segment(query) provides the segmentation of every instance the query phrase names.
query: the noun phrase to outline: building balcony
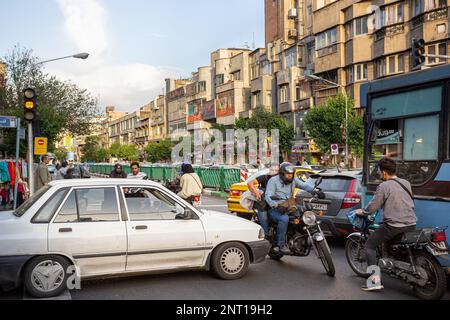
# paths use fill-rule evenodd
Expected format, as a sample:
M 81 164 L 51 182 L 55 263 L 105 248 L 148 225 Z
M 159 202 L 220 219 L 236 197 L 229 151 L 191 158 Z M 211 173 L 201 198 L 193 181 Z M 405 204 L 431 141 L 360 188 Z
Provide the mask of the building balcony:
M 281 103 L 279 105 L 279 109 L 278 111 L 281 115 L 281 113 L 292 112 L 292 107 L 291 102 L 287 101 L 289 102 Z
M 398 34 L 403 34 L 405 31 L 405 27 L 404 23 L 398 23 L 400 24 L 390 25 L 392 26 L 387 26 L 375 32 L 375 41 L 378 41 L 383 39 L 386 37 L 391 37 Z
M 148 142 L 148 138 L 146 137 L 136 137 L 135 139 L 135 143 L 138 144 L 146 144 Z
M 248 111 L 244 111 L 239 113 L 239 117 L 245 119 L 249 119 L 253 114 L 253 110 L 246 110 Z
M 294 110 L 297 111 L 305 110 L 309 109 L 312 105 L 312 101 L 311 97 L 303 99 L 294 102 Z
M 411 21 L 411 25 L 412 29 L 414 29 L 420 27 L 426 22 L 431 22 L 436 20 L 440 20 L 447 19 L 448 17 L 448 7 L 443 7 L 445 8 L 439 8 L 432 11 L 426 12 L 413 18 Z
M 251 81 L 251 92 L 266 91 L 270 91 L 272 88 L 272 76 L 264 75 L 261 76 Z
M 343 63 L 341 55 L 342 51 L 340 48 L 340 44 L 336 44 L 316 51 L 317 57 L 315 63 L 315 74 L 320 73 L 341 68 Z

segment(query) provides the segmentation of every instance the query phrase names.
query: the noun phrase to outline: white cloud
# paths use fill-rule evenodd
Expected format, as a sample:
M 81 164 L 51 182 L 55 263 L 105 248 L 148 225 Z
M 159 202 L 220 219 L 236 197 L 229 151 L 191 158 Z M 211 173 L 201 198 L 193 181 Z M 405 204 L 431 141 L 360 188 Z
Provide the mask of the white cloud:
M 180 74 L 180 70 L 168 67 L 160 67 L 142 64 L 117 64 L 111 63 L 111 40 L 107 26 L 108 19 L 106 10 L 98 0 L 56 0 L 65 19 L 65 32 L 79 52 L 87 52 L 91 54 L 88 60 L 49 64 L 47 67 L 50 72 L 63 79 L 70 80 L 80 86 L 89 90 L 93 95 L 99 99 L 99 106 L 102 108 L 112 104 L 122 111 L 135 111 L 150 101 L 155 95 L 159 94 L 164 86 L 164 78 L 175 77 Z

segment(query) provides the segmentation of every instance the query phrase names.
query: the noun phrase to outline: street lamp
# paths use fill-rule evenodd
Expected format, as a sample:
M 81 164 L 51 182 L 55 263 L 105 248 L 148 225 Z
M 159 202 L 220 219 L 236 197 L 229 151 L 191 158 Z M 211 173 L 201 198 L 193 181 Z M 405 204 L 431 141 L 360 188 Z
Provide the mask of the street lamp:
M 29 148 L 28 155 L 28 175 L 30 190 L 30 196 L 32 196 L 35 190 L 34 185 L 33 159 L 33 126 L 32 121 L 28 121 L 28 150 Z M 71 58 L 81 59 L 85 60 L 89 57 L 89 53 L 80 53 L 73 55 L 59 58 L 48 60 L 43 61 L 33 64 L 36 66 L 44 64 L 50 62 Z
M 341 88 L 345 98 L 345 139 L 346 143 L 345 148 L 345 160 L 347 168 L 348 168 L 349 163 L 348 154 L 349 156 L 348 139 L 348 96 L 344 86 L 340 85 L 339 84 L 320 77 L 313 75 L 307 75 L 306 77 L 312 80 L 317 81 L 321 81 L 329 84 L 333 86 L 333 87 L 337 87 Z
M 79 53 L 74 55 L 62 57 L 54 59 L 52 59 L 36 63 L 35 65 L 39 65 L 44 64 L 46 63 L 55 61 L 60 60 L 71 58 L 81 59 L 84 60 L 88 58 L 89 56 L 89 54 L 87 53 Z

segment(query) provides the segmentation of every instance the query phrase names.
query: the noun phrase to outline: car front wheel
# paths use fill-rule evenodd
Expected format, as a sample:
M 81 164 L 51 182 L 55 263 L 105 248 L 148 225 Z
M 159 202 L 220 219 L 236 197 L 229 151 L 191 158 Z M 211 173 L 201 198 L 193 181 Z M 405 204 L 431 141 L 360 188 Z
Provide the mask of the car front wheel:
M 226 280 L 236 280 L 242 278 L 248 271 L 250 263 L 250 257 L 249 253 L 247 249 L 244 244 L 238 243 L 226 243 L 221 245 L 213 252 L 211 264 L 212 264 L 212 269 L 219 278 Z
M 49 298 L 58 296 L 66 289 L 67 279 L 68 278 L 67 271 L 70 264 L 65 258 L 58 256 L 41 256 L 33 259 L 27 264 L 24 270 L 23 277 L 25 289 L 32 297 L 39 298 Z

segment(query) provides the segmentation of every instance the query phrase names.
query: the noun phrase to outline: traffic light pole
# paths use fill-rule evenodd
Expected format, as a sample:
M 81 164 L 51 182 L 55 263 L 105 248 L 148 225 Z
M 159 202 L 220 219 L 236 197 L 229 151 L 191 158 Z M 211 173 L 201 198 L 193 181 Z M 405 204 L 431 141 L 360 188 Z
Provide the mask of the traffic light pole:
M 35 187 L 33 161 L 34 148 L 33 141 L 33 126 L 31 121 L 29 122 L 28 123 L 28 152 L 27 156 L 28 160 L 28 174 L 29 184 L 30 196 L 34 195 Z

